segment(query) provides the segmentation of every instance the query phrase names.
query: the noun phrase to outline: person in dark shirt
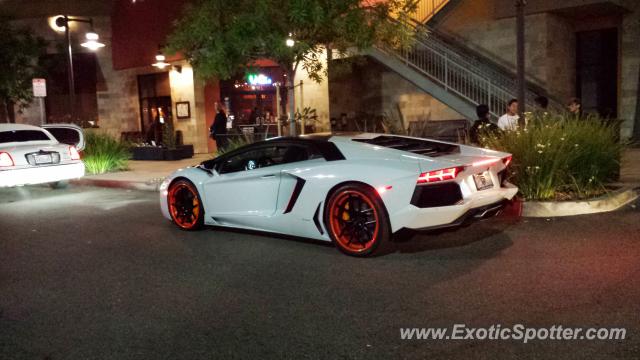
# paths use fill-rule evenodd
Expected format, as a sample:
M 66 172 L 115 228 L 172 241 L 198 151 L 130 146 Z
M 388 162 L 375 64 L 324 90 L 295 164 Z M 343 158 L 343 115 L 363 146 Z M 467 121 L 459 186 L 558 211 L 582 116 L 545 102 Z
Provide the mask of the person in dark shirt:
M 215 140 L 217 149 L 224 149 L 227 145 L 227 135 L 226 137 L 227 129 L 227 117 L 223 108 L 217 103 L 215 104 L 216 110 L 216 115 L 214 119 L 213 123 L 210 128 L 210 133 L 211 137 Z
M 476 144 L 480 144 L 480 136 L 483 134 L 496 133 L 500 131 L 497 125 L 493 124 L 489 119 L 489 108 L 486 104 L 481 104 L 477 106 L 476 111 L 478 118 L 471 127 L 469 131 L 469 137 L 472 143 Z

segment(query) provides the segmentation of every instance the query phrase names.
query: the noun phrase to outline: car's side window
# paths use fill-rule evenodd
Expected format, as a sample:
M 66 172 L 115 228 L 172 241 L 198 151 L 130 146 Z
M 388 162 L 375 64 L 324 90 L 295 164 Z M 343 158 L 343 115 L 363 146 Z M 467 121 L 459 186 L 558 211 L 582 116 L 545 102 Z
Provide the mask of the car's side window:
M 272 166 L 322 158 L 322 155 L 316 150 L 309 146 L 293 144 L 275 144 L 277 145 L 265 146 L 240 153 L 230 157 L 221 162 L 218 169 L 220 174 L 233 173 L 233 172 L 246 171 Z
M 316 150 L 312 147 L 304 145 L 299 145 L 295 144 L 286 146 L 286 149 L 283 154 L 282 159 L 282 163 L 285 164 L 298 162 L 320 158 L 323 156 Z
M 230 157 L 221 163 L 219 169 L 219 173 L 222 174 L 244 171 L 248 171 L 280 164 L 281 155 L 280 154 L 280 150 L 278 146 L 266 146 L 240 153 Z

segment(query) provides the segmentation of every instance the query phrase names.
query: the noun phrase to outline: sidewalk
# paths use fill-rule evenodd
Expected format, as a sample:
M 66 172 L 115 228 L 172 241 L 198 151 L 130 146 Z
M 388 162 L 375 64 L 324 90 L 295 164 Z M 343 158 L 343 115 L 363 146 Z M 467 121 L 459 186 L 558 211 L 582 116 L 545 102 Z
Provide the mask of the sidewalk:
M 109 173 L 97 175 L 88 175 L 80 179 L 72 181 L 72 183 L 78 185 L 108 187 L 150 191 L 157 191 L 160 184 L 164 178 L 173 172 L 178 169 L 196 165 L 203 161 L 211 158 L 211 154 L 195 154 L 193 158 L 174 161 L 129 161 L 128 165 L 129 170 L 125 171 Z

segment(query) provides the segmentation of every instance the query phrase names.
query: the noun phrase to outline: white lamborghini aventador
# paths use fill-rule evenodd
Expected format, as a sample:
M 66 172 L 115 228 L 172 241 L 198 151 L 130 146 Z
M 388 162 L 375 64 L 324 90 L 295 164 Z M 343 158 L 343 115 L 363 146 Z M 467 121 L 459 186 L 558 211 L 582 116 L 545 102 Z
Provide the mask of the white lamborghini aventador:
M 417 138 L 368 133 L 352 135 L 337 135 L 321 134 L 291 138 L 276 138 L 246 146 L 205 162 L 195 167 L 178 170 L 161 184 L 161 208 L 164 215 L 182 229 L 193 230 L 209 225 L 247 229 L 332 241 L 342 251 L 350 255 L 365 256 L 373 253 L 399 229 L 429 229 L 459 225 L 468 219 L 488 216 L 497 213 L 518 191 L 516 187 L 506 182 L 504 173 L 511 160 L 510 154 L 451 143 Z

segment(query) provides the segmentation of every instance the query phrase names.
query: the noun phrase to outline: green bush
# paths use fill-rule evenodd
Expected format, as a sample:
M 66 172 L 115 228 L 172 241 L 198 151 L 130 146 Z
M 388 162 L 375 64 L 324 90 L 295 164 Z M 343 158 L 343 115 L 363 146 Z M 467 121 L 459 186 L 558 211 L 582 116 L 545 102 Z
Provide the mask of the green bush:
M 83 154 L 83 159 L 87 172 L 91 174 L 100 174 L 111 171 L 126 170 L 128 161 L 130 157 L 130 153 L 126 144 L 120 142 L 105 134 L 94 134 L 90 133 L 85 136 L 86 144 Z
M 482 136 L 481 140 L 484 147 L 508 152 L 514 154 L 510 180 L 518 186 L 523 197 L 528 200 L 546 200 L 583 199 L 600 195 L 606 191 L 606 184 L 616 179 L 618 175 L 621 154 L 624 147 L 619 140 L 617 123 L 608 122 L 594 116 L 579 118 L 564 114 L 535 113 L 527 115 L 527 126 L 525 130 L 509 131 L 498 134 Z
M 252 143 L 253 142 L 250 136 L 244 135 L 240 135 L 242 136 L 232 137 L 228 138 L 226 146 L 217 150 L 216 156 L 220 156 L 224 154 L 232 151 Z

